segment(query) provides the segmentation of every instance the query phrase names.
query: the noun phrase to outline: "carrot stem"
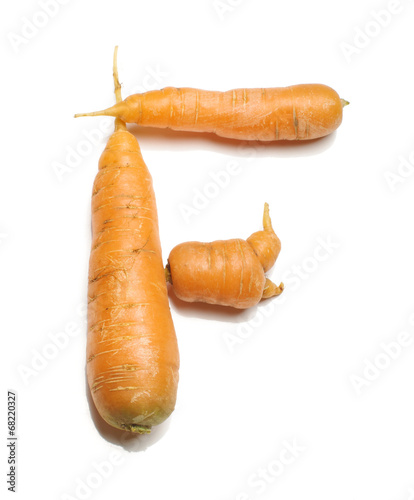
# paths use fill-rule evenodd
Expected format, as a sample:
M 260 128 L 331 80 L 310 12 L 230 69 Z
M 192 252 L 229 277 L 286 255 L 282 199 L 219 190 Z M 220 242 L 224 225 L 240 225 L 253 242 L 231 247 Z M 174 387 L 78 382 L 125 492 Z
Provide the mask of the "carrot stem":
M 119 80 L 117 61 L 118 47 L 119 46 L 115 46 L 113 60 L 113 73 L 115 92 L 116 99 L 116 103 L 122 102 L 121 87 Z M 115 118 L 115 131 L 120 130 L 127 130 L 125 122 L 118 118 Z

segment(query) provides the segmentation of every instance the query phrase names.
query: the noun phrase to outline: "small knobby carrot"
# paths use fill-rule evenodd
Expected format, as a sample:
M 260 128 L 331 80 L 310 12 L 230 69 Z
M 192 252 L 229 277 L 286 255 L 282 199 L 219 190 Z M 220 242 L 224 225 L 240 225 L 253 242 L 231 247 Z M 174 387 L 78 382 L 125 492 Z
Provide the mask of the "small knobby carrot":
M 242 140 L 274 141 L 281 140 L 305 140 L 319 138 L 330 134 L 341 124 L 343 107 L 349 103 L 343 99 L 329 86 L 318 84 L 303 84 L 280 88 L 235 89 L 223 92 L 217 91 L 209 91 L 191 88 L 166 88 L 133 95 L 103 111 L 79 114 L 74 116 L 99 116 L 104 115 L 117 117 L 128 123 L 135 123 L 145 127 L 168 128 L 179 131 L 202 132 L 211 132 L 223 137 Z
M 256 305 L 261 299 L 269 298 L 281 294 L 284 287 L 282 282 L 278 287 L 264 275 L 273 266 L 280 252 L 281 244 L 272 227 L 268 206 L 266 202 L 263 217 L 263 230 L 253 233 L 246 241 L 241 239 L 233 239 L 222 241 L 215 241 L 211 243 L 188 242 L 177 245 L 170 253 L 165 271 L 167 281 L 172 284 L 176 295 L 181 300 L 189 302 L 203 302 L 233 307 L 243 309 Z
M 93 186 L 92 203 L 92 244 L 89 267 L 87 361 L 87 379 L 96 408 L 105 421 L 116 428 L 139 433 L 150 433 L 151 426 L 159 424 L 171 414 L 175 405 L 178 380 L 179 356 L 175 332 L 169 306 L 161 253 L 156 205 L 151 176 L 143 160 L 137 140 L 127 130 L 124 122 L 116 118 L 115 128 L 99 161 L 99 170 Z M 115 48 L 114 61 L 114 78 L 117 101 L 121 101 L 121 92 L 117 72 Z

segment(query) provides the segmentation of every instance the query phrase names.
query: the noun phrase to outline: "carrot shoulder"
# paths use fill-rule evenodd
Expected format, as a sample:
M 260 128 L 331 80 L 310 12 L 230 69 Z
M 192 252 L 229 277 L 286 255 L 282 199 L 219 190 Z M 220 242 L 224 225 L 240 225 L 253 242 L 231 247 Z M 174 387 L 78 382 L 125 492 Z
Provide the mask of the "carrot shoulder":
M 171 414 L 175 405 L 178 380 L 179 357 L 174 327 L 169 307 L 161 253 L 156 205 L 151 176 L 143 160 L 137 140 L 126 129 L 125 124 L 117 119 L 115 132 L 111 135 L 99 162 L 99 170 L 94 183 L 92 197 L 92 244 L 89 267 L 87 361 L 87 377 L 93 400 L 100 415 L 111 425 L 118 428 L 139 433 L 149 432 L 152 426 L 161 423 Z M 117 74 L 114 70 L 114 76 L 117 84 Z
M 179 131 L 210 132 L 223 137 L 242 140 L 276 141 L 281 140 L 308 140 L 325 136 L 333 132 L 341 124 L 343 107 L 348 103 L 339 97 L 335 90 L 325 85 L 317 84 L 304 84 L 280 88 L 236 89 L 223 92 L 202 90 L 191 88 L 167 88 L 129 96 L 123 101 L 103 111 L 76 115 L 74 116 L 94 116 L 105 115 L 117 117 L 128 123 L 135 123 L 147 127 L 168 128 Z

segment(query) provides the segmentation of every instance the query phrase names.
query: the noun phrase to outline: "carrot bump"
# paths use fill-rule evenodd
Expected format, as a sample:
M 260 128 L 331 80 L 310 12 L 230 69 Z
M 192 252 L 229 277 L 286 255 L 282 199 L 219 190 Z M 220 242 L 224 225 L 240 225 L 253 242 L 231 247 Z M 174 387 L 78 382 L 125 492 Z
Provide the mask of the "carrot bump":
M 280 241 L 273 229 L 269 213 L 269 207 L 267 202 L 264 207 L 263 222 L 263 230 L 253 233 L 246 241 L 241 239 L 221 240 L 209 243 L 193 242 L 182 243 L 174 247 L 170 253 L 165 271 L 166 281 L 172 284 L 176 296 L 183 301 L 192 302 L 203 302 L 233 307 L 243 309 L 254 306 L 261 300 L 280 295 L 284 288 L 283 282 L 278 286 L 265 276 L 265 272 L 273 266 L 279 254 L 281 247 Z

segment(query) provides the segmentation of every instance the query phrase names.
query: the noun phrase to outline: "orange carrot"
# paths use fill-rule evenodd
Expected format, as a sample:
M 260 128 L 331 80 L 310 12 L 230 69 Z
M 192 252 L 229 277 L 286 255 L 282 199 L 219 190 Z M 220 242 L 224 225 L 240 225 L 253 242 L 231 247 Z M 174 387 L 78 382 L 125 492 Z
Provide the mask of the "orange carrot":
M 269 298 L 281 294 L 284 288 L 283 282 L 278 286 L 265 277 L 265 272 L 273 266 L 279 254 L 281 247 L 280 241 L 272 228 L 268 205 L 266 202 L 263 217 L 263 230 L 253 233 L 246 241 L 239 239 L 234 239 L 209 243 L 191 242 L 182 243 L 173 248 L 168 258 L 168 263 L 166 267 L 166 278 L 173 286 L 176 296 L 185 302 L 203 302 L 233 307 L 243 309 L 256 305 L 261 299 Z
M 160 424 L 171 414 L 175 405 L 178 379 L 179 357 L 175 332 L 170 312 L 161 254 L 156 205 L 151 176 L 143 160 L 137 141 L 120 119 L 116 119 L 115 128 L 99 161 L 99 171 L 94 182 L 92 198 L 92 246 L 89 265 L 87 361 L 87 379 L 96 408 L 105 421 L 116 428 L 138 433 L 150 432 L 151 426 Z M 114 56 L 114 77 L 117 102 L 122 100 L 116 65 L 117 47 Z
M 145 127 L 168 128 L 181 131 L 202 132 L 211 132 L 223 137 L 242 140 L 276 141 L 281 140 L 305 140 L 318 138 L 331 134 L 342 122 L 342 108 L 349 103 L 339 97 L 332 88 L 319 84 L 303 84 L 282 88 L 239 89 L 223 92 L 202 90 L 190 88 L 167 88 L 129 96 L 123 101 L 103 111 L 79 114 L 74 116 L 99 116 L 104 115 L 117 117 L 128 123 L 135 123 Z

